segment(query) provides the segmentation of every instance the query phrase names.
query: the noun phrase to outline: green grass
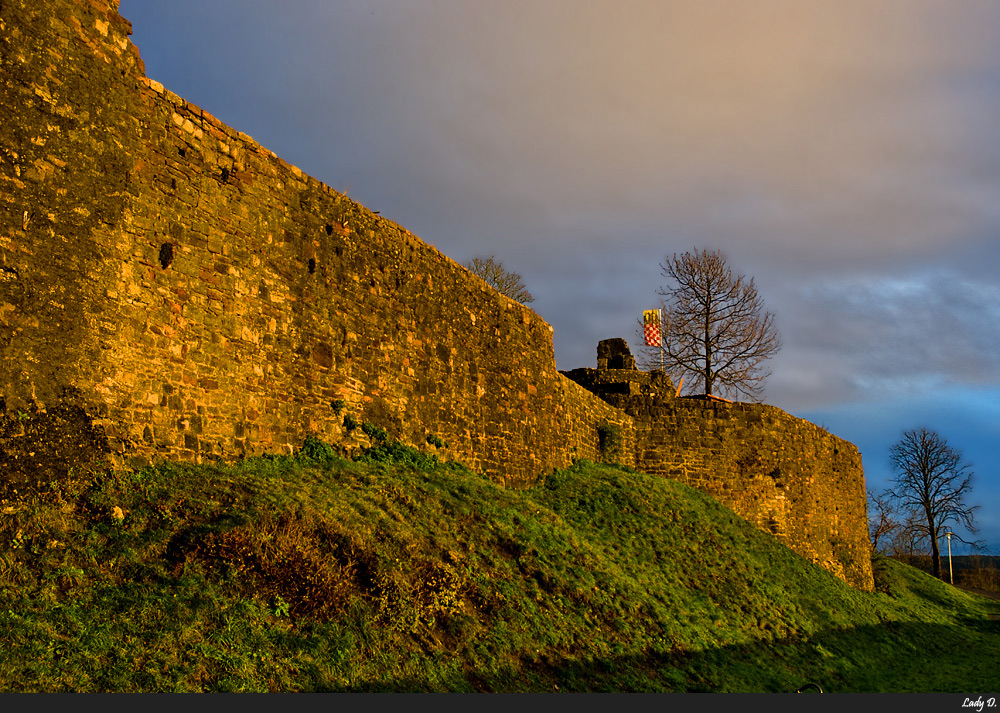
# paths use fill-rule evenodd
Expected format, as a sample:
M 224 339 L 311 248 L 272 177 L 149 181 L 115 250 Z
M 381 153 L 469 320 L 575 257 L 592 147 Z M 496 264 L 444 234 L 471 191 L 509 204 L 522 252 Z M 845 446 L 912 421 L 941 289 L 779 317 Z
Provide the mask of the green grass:
M 15 691 L 790 691 L 813 681 L 827 691 L 963 692 L 997 689 L 1000 663 L 1000 604 L 949 586 L 897 561 L 876 560 L 878 592 L 860 593 L 751 526 L 722 505 L 690 487 L 641 473 L 583 462 L 545 477 L 532 490 L 505 490 L 457 464 L 442 462 L 372 433 L 374 447 L 356 462 L 339 459 L 328 445 L 309 438 L 296 456 L 249 459 L 230 466 L 165 464 L 140 470 L 79 475 L 7 504 L 0 518 L 0 690 Z

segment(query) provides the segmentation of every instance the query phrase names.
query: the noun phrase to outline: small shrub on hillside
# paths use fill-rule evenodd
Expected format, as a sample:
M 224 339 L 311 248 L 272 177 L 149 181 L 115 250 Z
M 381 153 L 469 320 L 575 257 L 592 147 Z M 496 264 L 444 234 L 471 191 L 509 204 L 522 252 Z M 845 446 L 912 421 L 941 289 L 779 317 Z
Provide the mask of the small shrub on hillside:
M 430 470 L 440 464 L 437 455 L 426 455 L 413 448 L 394 441 L 378 441 L 371 447 L 367 449 L 360 455 L 355 457 L 355 461 L 406 465 L 422 471 Z
M 277 518 L 263 518 L 225 530 L 205 529 L 199 534 L 177 538 L 169 549 L 179 569 L 191 557 L 230 576 L 232 582 L 252 595 L 267 601 L 283 601 L 285 614 L 326 618 L 340 612 L 356 589 L 355 576 L 358 566 L 352 542 L 330 524 L 317 518 L 285 512 Z
M 424 471 L 428 471 L 439 465 L 440 461 L 436 455 L 426 455 L 412 447 L 403 444 L 391 438 L 386 430 L 373 424 L 366 422 L 360 425 L 362 429 L 369 437 L 372 445 L 359 455 L 354 457 L 355 461 L 405 465 Z
M 604 422 L 598 426 L 599 448 L 601 453 L 602 459 L 607 462 L 612 462 L 616 461 L 620 458 L 623 444 L 622 431 L 620 426 L 609 422 Z
M 331 446 L 315 436 L 310 435 L 305 438 L 302 446 L 296 454 L 297 457 L 310 459 L 322 463 L 330 463 L 336 459 L 336 454 Z
M 361 428 L 364 433 L 369 436 L 373 444 L 384 444 L 389 442 L 390 440 L 389 436 L 386 430 L 374 424 L 367 422 L 361 424 Z

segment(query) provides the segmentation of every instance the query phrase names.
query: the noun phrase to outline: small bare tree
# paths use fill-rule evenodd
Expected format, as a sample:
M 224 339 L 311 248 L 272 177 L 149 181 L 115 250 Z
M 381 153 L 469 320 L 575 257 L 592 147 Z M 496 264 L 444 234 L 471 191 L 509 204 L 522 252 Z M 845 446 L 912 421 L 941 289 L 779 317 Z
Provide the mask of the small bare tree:
M 890 490 L 878 492 L 868 489 L 868 510 L 869 532 L 873 551 L 903 559 L 912 565 L 916 559 L 923 557 L 929 558 L 926 536 L 913 512 L 908 510 L 902 510 Z
M 520 275 L 506 270 L 501 262 L 491 256 L 486 259 L 476 257 L 471 262 L 463 265 L 472 273 L 480 277 L 496 290 L 520 303 L 525 304 L 534 301 L 534 297 L 527 291 Z
M 671 278 L 675 285 L 657 292 L 664 297 L 663 344 L 662 353 L 667 371 L 677 379 L 689 375 L 689 394 L 702 390 L 706 396 L 714 396 L 717 390 L 733 395 L 743 394 L 758 399 L 769 372 L 762 371 L 762 363 L 776 353 L 781 347 L 772 312 L 765 312 L 753 280 L 742 275 L 734 275 L 721 251 L 696 250 L 692 253 L 675 254 L 661 266 L 664 276 Z
M 893 480 L 894 488 L 888 492 L 915 516 L 913 520 L 922 538 L 926 537 L 931 547 L 933 575 L 940 578 L 940 557 L 938 539 L 949 522 L 962 525 L 971 532 L 975 532 L 974 513 L 978 506 L 967 506 L 964 501 L 972 486 L 971 465 L 964 463 L 960 452 L 950 447 L 942 436 L 925 428 L 905 431 L 901 440 L 890 448 L 890 459 L 896 474 Z
M 892 532 L 889 542 L 889 548 L 892 555 L 898 558 L 904 558 L 910 565 L 923 558 L 929 558 L 928 539 L 917 515 L 912 510 L 902 513 L 903 519 L 898 523 L 898 527 Z
M 867 493 L 868 499 L 868 518 L 870 539 L 873 552 L 881 552 L 889 547 L 902 526 L 898 519 L 898 512 L 889 493 L 868 489 Z

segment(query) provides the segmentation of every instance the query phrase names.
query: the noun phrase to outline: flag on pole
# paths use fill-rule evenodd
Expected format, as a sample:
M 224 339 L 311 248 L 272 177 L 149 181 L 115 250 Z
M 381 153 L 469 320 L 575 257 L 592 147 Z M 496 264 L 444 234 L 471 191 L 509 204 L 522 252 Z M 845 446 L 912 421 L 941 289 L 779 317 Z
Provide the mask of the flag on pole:
M 644 310 L 643 315 L 645 342 L 647 346 L 662 346 L 660 315 L 660 310 Z

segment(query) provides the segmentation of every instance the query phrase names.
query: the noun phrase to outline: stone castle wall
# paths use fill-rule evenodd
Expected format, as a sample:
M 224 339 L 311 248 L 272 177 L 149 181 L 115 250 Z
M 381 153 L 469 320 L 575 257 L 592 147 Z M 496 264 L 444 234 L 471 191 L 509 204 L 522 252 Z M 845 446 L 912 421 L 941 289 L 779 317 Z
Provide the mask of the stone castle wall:
M 639 450 L 636 455 L 637 469 L 683 482 L 708 493 L 763 530 L 768 531 L 792 549 L 855 585 L 866 589 L 872 582 L 864 477 L 858 448 L 813 424 L 766 405 L 722 402 L 684 398 L 665 400 L 633 396 L 623 409 L 635 418 Z
M 421 239 L 290 166 L 254 141 L 148 79 L 115 0 L 4 0 L 0 6 L 0 387 L 0 467 L 8 483 L 56 477 L 85 453 L 106 452 L 113 463 L 172 459 L 197 461 L 294 450 L 309 433 L 348 449 L 361 443 L 343 424 L 346 415 L 377 424 L 411 445 L 463 461 L 506 485 L 524 485 L 575 458 L 614 461 L 702 486 L 806 555 L 834 569 L 846 558 L 861 558 L 857 537 L 867 537 L 860 462 L 830 451 L 822 437 L 785 413 L 760 430 L 748 411 L 734 406 L 729 417 L 655 396 L 670 382 L 630 370 L 629 405 L 599 396 L 556 370 L 551 329 L 534 311 L 501 295 Z M 855 565 L 840 564 L 840 575 L 866 586 Z M 810 468 L 791 467 L 795 459 L 822 462 Z M 449 446 L 438 451 L 427 437 L 442 438 Z M 821 513 L 847 501 L 834 519 Z M 745 489 L 746 508 L 730 496 Z M 744 465 L 748 491 L 735 476 Z
M 309 432 L 334 443 L 351 442 L 343 416 L 375 423 L 422 449 L 432 435 L 449 443 L 445 452 L 505 483 L 522 484 L 577 457 L 600 458 L 597 426 L 608 419 L 629 430 L 629 419 L 557 373 L 550 326 L 529 308 L 508 299 L 422 240 L 289 165 L 248 137 L 149 80 L 128 37 L 131 27 L 107 0 L 4 1 L 0 139 L 0 274 L 0 396 L 8 413 L 37 412 L 36 424 L 56 418 L 107 436 L 109 448 L 121 457 L 230 458 L 265 452 L 291 452 Z M 27 471 L 41 454 L 17 453 L 16 438 L 6 448 L 8 467 Z M 18 420 L 7 427 L 17 437 L 30 425 Z
M 604 340 L 598 348 L 598 369 L 576 369 L 565 374 L 634 418 L 635 468 L 647 473 L 671 478 L 705 491 L 763 530 L 768 531 L 787 546 L 863 590 L 872 588 L 872 573 L 868 536 L 866 491 L 860 452 L 854 445 L 813 424 L 768 405 L 730 402 L 722 399 L 676 397 L 674 387 L 662 371 L 642 372 L 627 368 L 601 368 L 600 364 L 634 364 L 624 340 Z

